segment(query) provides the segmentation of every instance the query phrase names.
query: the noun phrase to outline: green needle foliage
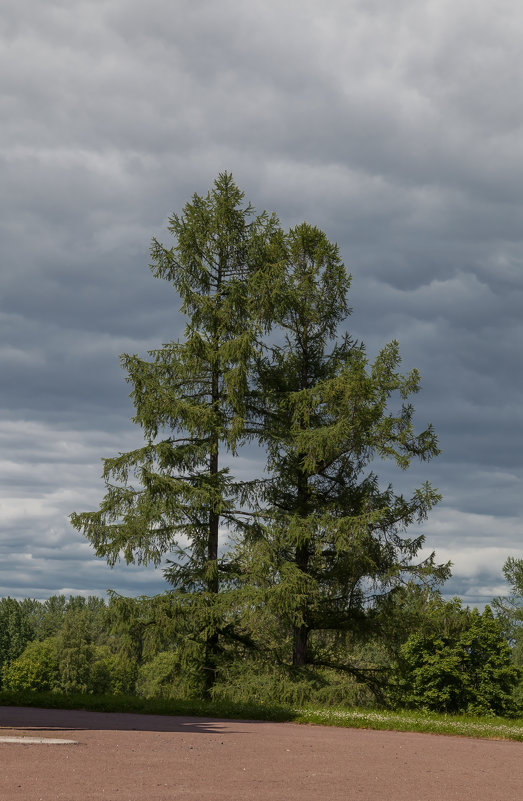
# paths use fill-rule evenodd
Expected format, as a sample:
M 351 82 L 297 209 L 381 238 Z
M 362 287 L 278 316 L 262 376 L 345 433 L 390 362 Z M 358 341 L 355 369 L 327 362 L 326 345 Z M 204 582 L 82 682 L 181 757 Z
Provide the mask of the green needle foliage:
M 227 656 L 247 657 L 247 647 L 299 669 L 316 666 L 346 670 L 358 680 L 372 681 L 377 694 L 381 678 L 345 657 L 349 638 L 369 631 L 378 616 L 381 602 L 406 579 L 443 580 L 448 568 L 435 565 L 432 557 L 415 564 L 424 537 L 407 538 L 404 530 L 425 518 L 440 496 L 426 483 L 408 499 L 381 485 L 371 467 L 378 458 L 392 459 L 404 470 L 414 457 L 428 460 L 439 452 L 432 427 L 416 434 L 410 399 L 421 383 L 416 370 L 402 376 L 397 342 L 389 343 L 370 365 L 363 346 L 338 330 L 350 313 L 346 302 L 350 281 L 336 247 L 316 228 L 304 223 L 284 235 L 275 216 L 255 214 L 228 173 L 222 173 L 206 197 L 195 195 L 169 223 L 174 242 L 170 249 L 153 240 L 152 274 L 173 284 L 187 321 L 184 337 L 150 352 L 148 357 L 122 355 L 135 409 L 134 421 L 144 430 L 144 446 L 104 461 L 105 496 L 98 510 L 70 516 L 73 524 L 111 565 L 122 557 L 128 562 L 162 564 L 173 590 L 150 607 L 171 627 L 174 657 L 164 658 L 165 664 L 202 677 L 201 691 L 209 696 Z M 230 472 L 241 447 L 253 440 L 267 451 L 266 477 L 248 481 Z M 113 606 L 133 629 L 133 605 L 114 598 Z M 225 530 L 236 537 L 237 548 L 227 548 L 218 536 Z M 400 407 L 396 413 L 388 409 L 393 399 Z
M 251 501 L 252 483 L 235 479 L 221 462 L 222 454 L 236 454 L 238 447 L 252 435 L 248 417 L 249 382 L 259 337 L 259 314 L 255 314 L 253 284 L 257 284 L 260 271 L 268 272 L 281 236 L 276 218 L 267 214 L 255 215 L 252 206 L 243 204 L 243 196 L 229 173 L 222 173 L 206 197 L 194 195 L 181 214 L 171 216 L 169 228 L 176 242 L 168 249 L 154 239 L 151 253 L 153 274 L 170 282 L 180 297 L 187 320 L 184 341 L 172 341 L 151 352 L 149 361 L 126 353 L 121 360 L 133 388 L 131 395 L 136 411 L 133 420 L 142 427 L 146 442 L 142 448 L 103 461 L 107 493 L 97 511 L 71 515 L 72 524 L 90 540 L 97 554 L 113 564 L 122 556 L 128 562 L 159 564 L 170 555 L 167 576 L 176 590 L 190 594 L 191 617 L 199 630 L 192 633 L 205 649 L 205 689 L 208 693 L 214 682 L 222 613 L 215 608 L 220 587 L 220 567 L 227 568 L 219 562 L 219 527 L 232 529 L 245 527 Z
M 372 682 L 372 674 L 349 662 L 345 655 L 348 636 L 366 632 L 382 600 L 406 578 L 444 579 L 449 568 L 435 565 L 432 557 L 413 564 L 424 540 L 421 535 L 411 539 L 403 534 L 409 525 L 423 521 L 440 496 L 426 483 L 409 498 L 394 493 L 391 486 L 381 488 L 370 464 L 379 457 L 393 459 L 402 470 L 416 457 L 426 461 L 439 453 L 435 434 L 430 426 L 416 435 L 409 397 L 419 390 L 420 378 L 415 370 L 403 376 L 399 371 L 400 358 L 397 342 L 385 346 L 371 365 L 363 347 L 346 334 L 338 337 L 338 328 L 348 317 L 347 295 L 350 279 L 335 247 L 320 230 L 305 223 L 288 232 L 285 266 L 272 286 L 271 307 L 274 343 L 258 364 L 258 390 L 262 423 L 260 437 L 267 451 L 267 474 L 264 492 L 265 508 L 259 511 L 264 524 L 253 530 L 248 547 L 243 550 L 246 574 L 261 589 L 257 620 L 275 618 L 280 658 L 285 659 L 285 643 L 293 666 L 300 668 L 312 665 L 341 668 Z M 399 412 L 387 409 L 392 398 L 399 402 Z

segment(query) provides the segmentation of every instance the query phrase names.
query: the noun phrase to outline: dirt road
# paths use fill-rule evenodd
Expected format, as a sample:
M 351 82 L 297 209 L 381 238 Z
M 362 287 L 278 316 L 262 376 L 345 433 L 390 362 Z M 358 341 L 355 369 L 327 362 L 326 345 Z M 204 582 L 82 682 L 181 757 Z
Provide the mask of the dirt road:
M 0 742 L 0 801 L 236 801 L 441 801 L 521 801 L 523 797 L 523 744 L 423 734 L 346 729 L 278 723 L 22 708 L 0 707 L 0 736 L 23 738 L 24 742 Z M 47 739 L 73 740 L 67 744 L 50 744 Z M 28 742 L 25 738 L 46 739 L 45 743 Z

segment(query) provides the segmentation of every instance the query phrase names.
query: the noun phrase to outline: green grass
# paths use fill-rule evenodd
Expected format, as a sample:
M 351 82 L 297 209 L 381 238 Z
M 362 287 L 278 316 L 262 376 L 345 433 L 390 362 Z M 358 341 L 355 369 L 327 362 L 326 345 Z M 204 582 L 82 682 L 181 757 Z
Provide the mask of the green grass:
M 258 703 L 233 703 L 222 701 L 148 699 L 130 696 L 61 695 L 56 693 L 13 693 L 0 691 L 0 706 L 30 706 L 46 708 L 77 709 L 108 712 L 122 712 L 148 714 L 205 716 L 219 718 L 260 720 L 344 727 L 417 732 L 519 741 L 523 743 L 523 718 L 505 718 L 444 715 L 426 712 L 400 711 L 381 711 L 311 707 L 296 708 Z
M 147 699 L 142 697 L 121 695 L 117 696 L 108 695 L 104 696 L 77 694 L 64 695 L 53 692 L 18 692 L 0 691 L 0 706 L 27 706 L 63 709 L 79 709 L 106 712 L 117 712 L 164 715 L 181 715 L 279 721 L 293 721 L 296 716 L 290 707 L 274 705 L 266 705 L 254 702 L 250 703 L 238 703 L 223 701 L 207 701 L 191 699 Z
M 462 715 L 446 715 L 422 711 L 384 711 L 358 710 L 337 708 L 323 709 L 306 708 L 296 711 L 295 722 L 345 727 L 417 732 L 465 736 L 477 738 L 500 739 L 523 741 L 523 718 L 482 717 Z

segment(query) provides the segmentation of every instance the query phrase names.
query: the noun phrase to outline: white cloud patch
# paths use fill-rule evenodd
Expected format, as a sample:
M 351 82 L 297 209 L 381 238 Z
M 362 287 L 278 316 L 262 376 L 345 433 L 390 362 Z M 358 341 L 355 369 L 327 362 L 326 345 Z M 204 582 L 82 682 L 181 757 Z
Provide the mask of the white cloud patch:
M 103 483 L 100 478 L 100 455 L 113 456 L 119 449 L 136 445 L 134 432 L 121 432 L 117 435 L 102 431 L 85 432 L 34 422 L 12 420 L 0 424 L 0 453 L 16 454 L 16 459 L 0 458 L 0 595 L 45 597 L 58 593 L 103 594 L 109 586 L 128 594 L 138 594 L 162 591 L 166 586 L 159 571 L 149 568 L 134 568 L 120 565 L 111 570 L 100 560 L 94 558 L 90 545 L 67 521 L 72 511 L 84 511 L 96 508 L 103 493 Z
M 498 595 L 506 595 L 510 589 L 504 580 L 502 569 L 508 555 L 523 559 L 522 532 L 522 516 L 512 517 L 464 512 L 450 506 L 445 505 L 432 511 L 429 521 L 422 527 L 426 538 L 426 546 L 421 554 L 426 556 L 434 550 L 436 555 L 436 561 L 440 563 L 452 562 L 452 578 L 444 588 L 446 596 L 459 594 L 470 604 L 485 604 Z

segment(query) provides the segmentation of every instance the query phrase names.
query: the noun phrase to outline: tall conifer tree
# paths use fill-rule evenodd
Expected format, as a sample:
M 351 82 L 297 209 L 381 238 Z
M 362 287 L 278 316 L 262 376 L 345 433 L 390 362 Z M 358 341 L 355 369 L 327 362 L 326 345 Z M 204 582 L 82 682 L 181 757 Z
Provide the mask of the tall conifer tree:
M 193 623 L 198 620 L 204 645 L 205 688 L 208 693 L 215 679 L 220 622 L 213 606 L 220 588 L 219 528 L 241 526 L 243 505 L 249 501 L 249 482 L 236 481 L 221 461 L 222 454 L 233 454 L 248 435 L 246 426 L 250 373 L 257 346 L 257 324 L 251 300 L 251 285 L 261 270 L 267 272 L 272 244 L 280 239 L 277 219 L 265 213 L 256 215 L 229 174 L 223 172 L 205 198 L 195 194 L 180 215 L 171 216 L 169 229 L 176 241 L 170 249 L 153 240 L 151 268 L 155 276 L 170 281 L 180 297 L 187 322 L 184 341 L 172 341 L 151 352 L 149 361 L 132 354 L 121 356 L 132 388 L 131 396 L 136 410 L 133 420 L 142 427 L 146 443 L 142 448 L 103 461 L 107 493 L 97 511 L 71 515 L 72 522 L 92 543 L 96 553 L 113 565 L 122 555 L 127 562 L 159 564 L 169 555 L 168 577 L 173 587 L 201 600 L 200 607 L 192 606 Z
M 414 456 L 426 461 L 438 453 L 436 436 L 430 426 L 419 434 L 414 433 L 413 408 L 407 399 L 419 389 L 419 375 L 415 370 L 404 376 L 399 373 L 400 357 L 396 341 L 385 346 L 370 366 L 363 347 L 346 334 L 338 337 L 338 327 L 348 317 L 347 294 L 350 281 L 337 249 L 320 230 L 305 223 L 288 232 L 286 266 L 272 287 L 273 346 L 259 364 L 259 390 L 263 419 L 261 434 L 268 456 L 263 508 L 259 515 L 265 521 L 251 541 L 249 573 L 267 591 L 262 601 L 291 634 L 293 666 L 299 667 L 312 664 L 344 667 L 359 675 L 358 669 L 334 658 L 323 637 L 311 642 L 311 635 L 320 632 L 353 633 L 363 627 L 376 606 L 375 599 L 388 593 L 407 574 L 445 576 L 445 567 L 438 570 L 431 557 L 415 567 L 413 560 L 423 544 L 423 537 L 407 538 L 403 531 L 412 523 L 423 520 L 439 496 L 427 483 L 409 499 L 394 493 L 391 486 L 381 488 L 370 464 L 379 457 L 392 459 L 405 470 Z M 389 401 L 395 397 L 401 405 L 398 413 L 389 412 Z

